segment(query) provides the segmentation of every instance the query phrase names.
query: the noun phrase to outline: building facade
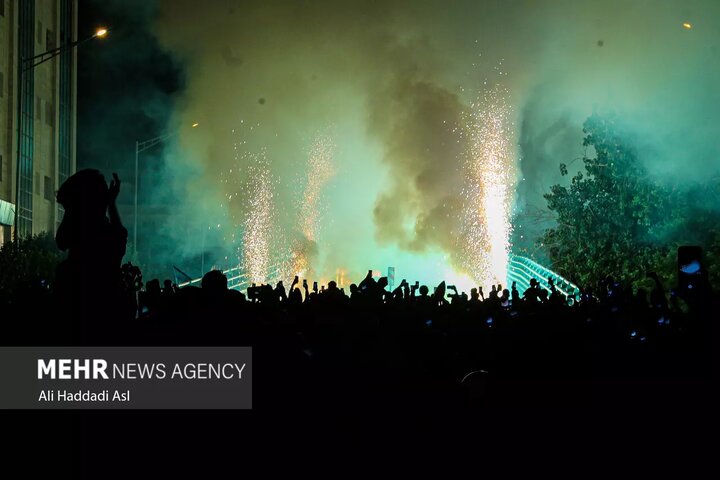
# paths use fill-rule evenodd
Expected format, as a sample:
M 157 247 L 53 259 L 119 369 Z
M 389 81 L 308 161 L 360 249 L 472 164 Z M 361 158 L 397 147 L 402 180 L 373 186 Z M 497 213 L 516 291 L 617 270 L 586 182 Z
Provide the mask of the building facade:
M 73 43 L 77 38 L 77 0 L 0 0 L 0 244 L 12 240 L 15 228 L 21 237 L 46 231 L 54 231 L 62 217 L 61 207 L 56 203 L 55 194 L 60 184 L 75 171 L 76 91 L 76 49 L 68 48 L 53 58 L 33 68 L 20 58 L 27 59 L 56 48 Z

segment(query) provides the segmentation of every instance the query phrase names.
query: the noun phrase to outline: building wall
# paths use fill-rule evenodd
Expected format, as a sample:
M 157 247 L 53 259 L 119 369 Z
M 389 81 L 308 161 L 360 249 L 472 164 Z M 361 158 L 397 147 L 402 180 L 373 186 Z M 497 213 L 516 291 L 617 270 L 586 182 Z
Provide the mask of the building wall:
M 55 190 L 57 146 L 55 140 L 55 133 L 57 122 L 57 75 L 59 59 L 57 58 L 34 68 L 35 83 L 34 87 L 35 99 L 34 135 L 33 182 L 33 234 L 42 231 L 54 230 L 55 204 L 54 194 Z M 43 0 L 36 0 L 35 16 L 36 20 L 35 49 L 38 54 L 58 46 L 58 2 Z
M 15 43 L 13 39 L 13 12 L 11 8 L 11 0 L 0 0 L 0 200 L 12 201 L 13 193 L 13 186 L 12 177 L 15 170 L 11 167 L 14 157 L 12 150 L 14 144 L 13 135 L 13 116 L 14 110 L 12 101 L 13 67 Z M 0 224 L 0 243 L 7 240 L 11 228 Z
M 25 194 L 20 213 L 26 213 L 29 221 L 21 222 L 20 235 L 34 234 L 54 230 L 62 215 L 55 201 L 55 194 L 61 181 L 74 172 L 75 164 L 76 61 L 75 48 L 70 50 L 26 72 L 23 84 L 23 97 L 32 91 L 32 98 L 28 98 L 24 113 L 28 123 L 23 124 L 24 136 L 32 135 L 24 144 L 22 190 Z M 0 185 L 0 199 L 15 204 L 17 153 L 17 108 L 18 58 L 20 42 L 32 31 L 32 56 L 77 40 L 77 0 L 0 0 L 0 42 L 0 73 L 3 89 L 0 98 L 0 154 L 2 158 Z M 32 11 L 33 21 L 25 24 L 26 30 L 19 28 L 21 18 Z M 0 242 L 10 240 L 11 228 L 3 225 Z M 24 47 L 27 53 L 30 45 L 25 42 Z

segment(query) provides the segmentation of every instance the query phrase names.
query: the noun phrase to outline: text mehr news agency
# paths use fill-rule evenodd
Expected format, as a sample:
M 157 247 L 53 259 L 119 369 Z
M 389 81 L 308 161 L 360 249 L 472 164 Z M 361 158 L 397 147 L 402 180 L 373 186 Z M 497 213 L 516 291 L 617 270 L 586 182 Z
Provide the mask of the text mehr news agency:
M 67 380 L 79 380 L 83 379 L 106 380 L 110 379 L 127 380 L 164 379 L 177 380 L 242 380 L 243 371 L 246 367 L 246 363 L 176 363 L 169 366 L 164 363 L 114 363 L 110 366 L 105 359 L 38 359 L 37 369 L 38 379 Z

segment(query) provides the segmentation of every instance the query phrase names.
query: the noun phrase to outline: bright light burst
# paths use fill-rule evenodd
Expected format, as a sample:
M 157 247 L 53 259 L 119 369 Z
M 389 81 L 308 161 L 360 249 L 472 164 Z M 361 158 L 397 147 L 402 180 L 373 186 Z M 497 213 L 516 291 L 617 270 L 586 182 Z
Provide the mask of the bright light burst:
M 251 161 L 247 167 L 247 189 L 246 194 L 247 210 L 245 215 L 242 248 L 243 267 L 249 276 L 249 281 L 255 283 L 262 283 L 268 280 L 271 263 L 271 232 L 273 225 L 274 200 L 273 187 L 273 178 L 264 151 L 258 154 L 250 154 L 247 158 Z
M 319 220 L 322 208 L 320 201 L 320 196 L 323 188 L 335 174 L 332 158 L 333 158 L 334 145 L 330 137 L 323 135 L 319 135 L 314 142 L 308 157 L 307 170 L 307 183 L 304 191 L 300 213 L 301 230 L 308 240 L 315 241 L 318 232 Z
M 505 284 L 510 248 L 511 224 L 510 220 L 512 195 L 515 182 L 515 171 L 513 153 L 513 127 L 507 89 L 496 86 L 485 91 L 472 105 L 466 119 L 465 134 L 469 136 L 469 152 L 464 166 L 467 182 L 463 192 L 464 196 L 461 243 L 464 267 L 468 275 L 483 286 L 500 283 Z
M 311 268 L 308 249 L 317 241 L 321 219 L 324 208 L 321 196 L 323 189 L 335 174 L 333 162 L 333 155 L 335 146 L 330 135 L 318 134 L 315 139 L 309 153 L 306 168 L 307 177 L 298 208 L 299 215 L 298 220 L 298 228 L 304 238 L 296 242 L 291 253 L 291 270 L 294 275 L 306 276 Z

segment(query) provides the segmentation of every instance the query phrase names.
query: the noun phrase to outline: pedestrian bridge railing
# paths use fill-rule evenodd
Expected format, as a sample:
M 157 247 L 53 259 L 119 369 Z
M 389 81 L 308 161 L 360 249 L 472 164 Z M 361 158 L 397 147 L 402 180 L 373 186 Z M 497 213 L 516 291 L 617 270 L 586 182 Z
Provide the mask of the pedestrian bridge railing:
M 566 296 L 573 297 L 579 294 L 579 288 L 574 284 L 553 271 L 527 257 L 511 254 L 509 257 L 507 277 L 510 282 L 516 282 L 516 286 L 521 295 L 530 285 L 530 280 L 534 278 L 538 281 L 539 285 L 546 290 L 550 291 L 548 279 L 552 278 L 557 289 Z M 251 285 L 249 274 L 240 265 L 223 271 L 228 278 L 228 288 L 243 291 Z M 269 268 L 268 282 L 274 282 L 280 278 L 280 263 Z M 198 277 L 178 284 L 179 287 L 192 286 L 200 286 L 202 277 Z
M 552 278 L 556 288 L 564 295 L 570 297 L 574 297 L 580 293 L 578 287 L 574 284 L 553 271 L 527 257 L 512 254 L 509 256 L 508 271 L 508 281 L 516 281 L 516 289 L 522 294 L 530 285 L 530 280 L 534 278 L 538 281 L 539 285 L 546 290 L 550 291 L 548 279 Z

